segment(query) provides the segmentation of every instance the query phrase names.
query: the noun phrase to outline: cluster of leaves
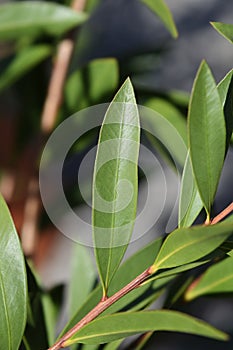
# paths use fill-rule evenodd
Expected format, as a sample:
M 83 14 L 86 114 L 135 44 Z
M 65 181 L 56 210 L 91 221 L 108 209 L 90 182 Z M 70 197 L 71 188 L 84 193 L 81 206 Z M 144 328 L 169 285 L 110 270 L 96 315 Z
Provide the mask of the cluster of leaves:
M 232 107 L 232 71 L 217 85 L 206 62 L 202 62 L 196 76 L 188 107 L 188 136 L 186 132 L 186 122 L 181 113 L 184 105 L 177 96 L 170 95 L 169 100 L 153 95 L 139 94 L 140 102 L 153 109 L 172 124 L 189 149 L 184 162 L 177 149 L 172 150 L 170 139 L 165 137 L 167 129 L 160 128 L 160 139 L 170 152 L 160 148 L 158 140 L 151 140 L 153 146 L 167 158 L 169 152 L 183 167 L 179 212 L 178 229 L 169 234 L 166 239 L 160 238 L 152 242 L 120 265 L 130 239 L 136 214 L 138 185 L 137 164 L 140 140 L 140 122 L 133 87 L 128 78 L 115 96 L 107 111 L 100 132 L 93 181 L 93 233 L 95 244 L 95 254 L 101 283 L 94 288 L 96 276 L 93 272 L 89 255 L 83 246 L 74 247 L 74 275 L 70 287 L 69 314 L 70 318 L 59 338 L 80 321 L 102 300 L 102 305 L 146 270 L 146 279 L 106 307 L 97 318 L 93 319 L 64 340 L 62 346 L 70 346 L 74 349 L 91 350 L 102 348 L 109 350 L 117 349 L 126 337 L 146 332 L 133 348 L 141 349 L 154 331 L 162 330 L 182 332 L 204 336 L 220 340 L 228 340 L 228 335 L 200 320 L 170 309 L 181 296 L 188 301 L 203 295 L 233 293 L 232 252 L 233 215 L 221 222 L 211 225 L 211 210 L 214 200 L 226 154 L 232 139 L 233 120 Z M 46 349 L 56 341 L 56 323 L 60 305 L 60 290 L 44 291 L 30 264 L 25 262 L 19 239 L 5 201 L 0 197 L 0 250 L 1 254 L 0 277 L 0 328 L 1 348 L 5 350 L 26 349 Z M 1 77 L 0 92 L 8 88 L 53 53 L 56 41 L 66 32 L 85 22 L 87 14 L 77 13 L 65 6 L 47 2 L 18 2 L 0 6 L 0 41 L 14 40 L 14 44 L 10 48 L 14 53 Z M 64 113 L 69 113 L 99 102 L 111 96 L 118 86 L 119 74 L 117 61 L 113 58 L 94 60 L 84 67 L 77 69 L 68 76 L 65 87 Z M 175 38 L 177 32 L 171 14 L 163 1 L 142 0 L 163 22 Z M 118 139 L 119 145 L 116 160 L 103 169 L 100 177 L 96 170 L 101 162 L 101 143 Z M 180 274 L 188 270 L 192 271 L 172 297 L 169 293 L 163 310 L 148 310 L 153 302 L 170 287 Z M 132 183 L 134 196 L 128 206 L 120 211 L 116 209 L 121 197 L 116 195 L 119 182 L 127 178 Z M 112 203 L 112 211 L 106 214 L 98 211 L 98 197 L 95 190 Z M 214 27 L 232 42 L 233 26 L 220 23 L 213 23 Z M 192 226 L 203 207 L 206 213 L 206 224 Z M 108 228 L 103 249 L 98 228 Z M 89 1 L 87 9 L 91 17 L 93 8 L 98 7 L 98 1 Z M 195 267 L 204 265 L 204 272 L 197 279 Z M 127 160 L 126 150 L 131 153 L 135 163 Z M 88 135 L 81 150 L 92 142 Z M 40 37 L 45 37 L 50 44 L 41 44 Z M 116 115 L 115 103 L 120 105 Z M 121 154 L 124 144 L 124 160 Z M 127 223 L 127 235 L 123 232 Z M 104 79 L 104 84 L 99 84 L 100 79 Z M 133 143 L 138 147 L 129 147 Z M 60 119 L 64 118 L 61 111 Z

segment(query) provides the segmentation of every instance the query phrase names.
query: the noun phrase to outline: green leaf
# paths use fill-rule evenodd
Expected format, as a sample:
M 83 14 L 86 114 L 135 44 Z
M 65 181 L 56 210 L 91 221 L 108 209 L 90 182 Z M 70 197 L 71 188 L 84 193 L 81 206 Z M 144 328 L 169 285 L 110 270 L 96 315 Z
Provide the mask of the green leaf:
M 29 345 L 25 336 L 24 335 L 22 340 L 23 344 L 22 342 L 21 347 L 25 346 L 24 347 L 22 350 L 24 350 L 25 347 L 25 350 L 32 350 Z
M 187 145 L 187 127 L 185 119 L 181 113 L 178 108 L 177 108 L 170 102 L 162 98 L 158 97 L 153 97 L 145 101 L 143 105 L 154 110 L 159 113 L 171 124 L 172 124 L 182 138 L 185 144 Z
M 156 0 L 158 1 L 150 0 L 140 0 L 146 5 L 161 19 L 165 26 L 174 38 L 177 38 L 178 34 L 177 29 L 172 16 L 171 12 L 164 1 L 162 0 Z
M 99 344 L 84 344 L 81 349 L 82 350 L 95 350 L 99 349 Z
M 223 108 L 226 101 L 227 95 L 232 78 L 233 73 L 233 69 L 229 71 L 223 79 L 219 82 L 217 86 L 219 95 L 222 105 Z
M 183 171 L 181 183 L 180 197 L 179 208 L 179 217 L 178 221 L 179 223 L 179 227 L 187 227 L 191 226 L 199 214 L 203 207 L 202 201 L 199 194 L 193 173 L 192 167 L 190 159 L 190 155 L 189 150 L 187 156 Z
M 175 267 L 190 263 L 199 259 L 205 256 L 214 250 L 230 236 L 233 231 L 232 223 L 227 223 L 223 222 L 215 225 L 201 226 L 195 226 L 188 228 L 180 228 L 176 230 L 169 234 L 162 246 L 158 255 L 154 263 L 154 268 L 155 270 Z
M 0 254 L 1 258 L 0 271 L 0 329 L 1 349 L 8 350 L 18 349 L 23 335 L 26 323 L 27 309 L 27 290 L 26 273 L 24 259 L 18 236 L 8 209 L 2 196 L 0 194 Z
M 59 316 L 61 304 L 62 304 L 63 289 L 62 286 L 58 286 L 49 291 L 43 291 L 41 294 L 41 300 L 43 312 L 48 340 L 50 346 L 55 342 L 56 338 L 56 328 Z M 35 331 L 39 328 L 35 327 Z
M 26 266 L 27 268 L 28 290 L 29 298 L 29 302 L 27 322 L 23 340 L 25 348 L 29 347 L 29 349 L 36 350 L 46 349 L 55 342 L 56 328 L 59 317 L 60 310 L 63 299 L 63 285 L 58 285 L 47 291 L 44 290 L 39 277 L 32 264 L 27 262 Z
M 119 349 L 119 347 L 123 340 L 121 338 L 120 340 L 116 340 L 116 341 L 109 343 L 104 346 L 104 350 L 115 350 Z
M 214 79 L 206 62 L 203 61 L 199 69 L 193 86 L 189 108 L 188 122 L 190 151 L 191 160 L 194 174 L 199 192 L 208 216 L 209 216 L 211 207 L 217 188 L 224 160 L 226 139 L 225 121 L 221 102 Z
M 153 301 L 155 301 L 162 293 L 165 286 L 172 280 L 177 276 L 175 274 L 171 274 L 163 278 L 159 278 L 154 281 L 153 278 L 150 282 L 142 284 L 140 287 L 135 289 L 125 296 L 120 299 L 101 314 L 103 315 L 115 313 L 120 310 L 129 311 L 127 310 L 133 311 L 137 311 L 146 307 Z
M 149 131 L 148 135 L 151 142 L 157 147 L 158 143 L 162 146 L 158 149 L 163 152 L 163 147 L 165 150 L 165 154 L 167 153 L 170 157 L 173 163 L 177 163 L 182 166 L 184 166 L 187 153 L 186 138 L 185 140 L 184 133 L 185 126 L 181 120 L 181 116 L 177 114 L 175 118 L 174 110 L 170 110 L 170 114 L 167 109 L 163 115 L 159 113 L 155 110 L 155 104 L 152 99 L 151 102 L 146 104 L 147 108 L 141 108 L 140 111 L 142 127 L 143 130 Z M 151 137 L 149 136 L 151 133 Z
M 140 137 L 139 117 L 135 98 L 133 88 L 128 78 L 114 98 L 107 111 L 100 132 L 95 164 L 93 179 L 93 208 L 92 215 L 93 231 L 95 246 L 95 254 L 103 289 L 105 295 L 107 291 L 109 284 L 122 259 L 130 239 L 133 228 L 136 215 L 138 183 L 137 167 Z
M 105 343 L 140 333 L 150 331 L 172 331 L 193 334 L 204 336 L 220 340 L 228 340 L 228 335 L 202 321 L 187 315 L 173 311 L 161 310 L 159 311 L 147 311 L 137 312 L 119 313 L 98 318 L 85 326 L 69 339 L 64 342 L 64 346 L 68 346 L 74 343 L 87 343 L 91 344 L 96 343 Z
M 86 14 L 79 12 L 79 13 L 67 7 L 50 2 L 38 1 L 24 1 L 18 2 L 8 3 L 0 6 L 0 40 L 12 40 L 21 39 L 23 35 L 27 37 L 29 36 L 34 38 L 45 34 L 57 36 L 78 25 L 83 23 L 87 18 Z
M 89 13 L 91 13 L 95 11 L 97 7 L 101 4 L 102 0 L 88 0 L 86 5 L 85 10 Z
M 233 128 L 233 70 L 231 70 L 222 80 L 218 85 L 218 91 L 222 104 L 223 109 L 224 107 L 224 112 L 226 128 L 226 152 L 227 152 L 230 142 L 232 134 Z
M 112 58 L 97 59 L 92 61 L 87 65 L 71 74 L 66 84 L 65 91 L 66 101 L 70 112 L 77 112 L 78 109 L 83 109 L 91 105 L 100 103 L 104 103 L 112 98 L 113 94 L 116 89 L 118 85 L 118 78 L 119 74 L 118 70 L 118 65 L 116 60 Z
M 187 290 L 185 297 L 188 301 L 192 300 L 200 296 L 205 295 L 220 293 L 226 293 L 233 292 L 233 257 L 228 257 L 222 261 L 213 265 L 202 275 L 200 279 L 198 279 L 197 283 L 194 283 L 192 287 Z
M 188 287 L 193 280 L 195 278 L 192 276 L 182 275 L 177 278 L 170 288 L 167 294 L 167 296 L 163 307 L 171 309 L 173 305 L 177 303 L 180 298 L 181 298 Z
M 154 281 L 166 278 L 172 276 L 176 276 L 181 273 L 195 268 L 203 265 L 209 262 L 210 260 L 211 259 L 207 257 L 205 260 L 203 257 L 203 260 L 186 264 L 176 267 L 168 269 L 162 270 L 163 271 L 159 273 L 145 281 L 142 285 L 144 285 L 152 282 L 153 281 Z
M 146 268 L 152 264 L 155 256 L 157 255 L 162 244 L 162 237 L 149 244 L 138 251 L 123 263 L 119 268 L 113 278 L 109 288 L 109 295 L 112 295 L 131 281 L 138 275 L 143 272 Z M 99 285 L 90 295 L 82 306 L 66 326 L 62 332 L 60 336 L 61 336 L 71 328 L 95 306 L 99 301 L 101 297 L 101 286 Z M 127 305 L 134 300 L 134 295 L 132 298 L 132 292 L 124 297 L 125 298 L 123 306 Z M 119 300 L 115 305 L 119 302 L 121 302 L 118 306 L 119 308 L 115 309 L 115 312 L 119 310 L 122 307 L 122 300 Z M 147 289 L 139 288 L 136 290 L 140 291 L 139 297 Z
M 217 30 L 218 33 L 224 37 L 230 42 L 233 43 L 233 24 L 227 24 L 219 22 L 210 22 L 214 29 Z
M 33 68 L 46 58 L 51 54 L 51 50 L 50 46 L 46 45 L 39 45 L 35 46 L 32 46 L 21 51 L 15 57 L 8 66 L 4 72 L 0 77 L 0 91 L 4 90 L 14 83 Z
M 93 287 L 96 277 L 95 271 L 94 270 L 92 261 L 90 256 L 90 252 L 88 252 L 87 248 L 79 244 L 75 244 L 73 247 L 71 265 L 72 263 L 71 272 L 71 278 L 68 289 L 69 314 L 72 317 L 82 305 L 91 291 Z

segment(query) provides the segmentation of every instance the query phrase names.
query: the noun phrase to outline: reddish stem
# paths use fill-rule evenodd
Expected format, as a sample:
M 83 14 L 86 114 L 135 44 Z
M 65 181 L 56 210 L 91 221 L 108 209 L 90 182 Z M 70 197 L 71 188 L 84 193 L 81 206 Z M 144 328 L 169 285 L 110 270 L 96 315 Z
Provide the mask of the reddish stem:
M 62 348 L 66 347 L 65 342 L 70 338 L 80 329 L 87 324 L 93 320 L 113 304 L 131 291 L 140 286 L 142 282 L 144 282 L 151 274 L 148 268 L 145 271 L 138 276 L 128 284 L 120 290 L 110 297 L 104 300 L 102 300 L 81 320 L 72 328 L 60 339 L 51 347 L 47 350 L 58 350 Z
M 233 202 L 219 214 L 214 218 L 212 220 L 210 224 L 212 225 L 215 224 L 219 222 L 223 219 L 233 211 Z

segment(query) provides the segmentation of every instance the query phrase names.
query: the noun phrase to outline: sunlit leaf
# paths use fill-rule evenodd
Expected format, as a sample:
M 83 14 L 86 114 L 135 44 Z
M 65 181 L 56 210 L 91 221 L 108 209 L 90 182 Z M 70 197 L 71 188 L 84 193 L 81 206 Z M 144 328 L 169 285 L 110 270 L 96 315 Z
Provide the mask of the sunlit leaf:
M 27 294 L 26 273 L 24 260 L 18 236 L 16 231 L 8 209 L 1 195 L 0 196 L 0 254 L 1 258 L 0 269 L 0 339 L 1 349 L 8 350 L 18 349 L 23 335 L 26 323 L 27 309 Z
M 64 342 L 64 347 L 74 343 L 105 343 L 140 333 L 150 331 L 173 331 L 199 335 L 221 340 L 227 340 L 228 336 L 219 330 L 202 321 L 187 315 L 173 311 L 162 310 L 160 311 L 148 311 L 124 313 L 119 313 L 98 318 L 85 326 L 81 329 L 69 339 Z
M 211 205 L 212 205 L 217 188 L 224 160 L 225 152 L 226 138 L 225 121 L 221 102 L 214 79 L 206 62 L 204 60 L 199 69 L 193 86 L 189 109 L 189 114 L 188 118 L 189 130 L 190 155 L 194 174 L 199 192 L 200 195 L 208 215 L 210 214 Z
M 20 39 L 24 36 L 36 37 L 45 34 L 56 36 L 62 34 L 68 30 L 84 22 L 87 18 L 86 14 L 80 12 L 76 12 L 68 7 L 49 2 L 39 1 L 23 1 L 19 2 L 11 2 L 0 6 L 0 40 L 11 40 Z
M 208 254 L 214 250 L 230 236 L 233 231 L 232 223 L 226 223 L 225 222 L 218 224 L 214 225 L 202 226 L 195 226 L 188 228 L 180 228 L 176 230 L 169 234 L 162 246 L 158 255 L 154 263 L 154 268 L 156 272 L 159 269 L 170 268 L 179 266 L 190 263 L 203 257 Z
M 174 38 L 176 38 L 178 35 L 177 29 L 175 24 L 171 13 L 165 2 L 162 0 L 156 0 L 158 1 L 150 0 L 140 0 L 145 4 L 161 19 L 165 26 L 169 31 Z
M 222 261 L 213 265 L 202 275 L 200 279 L 197 280 L 197 283 L 194 282 L 193 287 L 189 288 L 185 296 L 186 300 L 191 300 L 203 295 L 207 295 L 212 294 L 233 292 L 233 257 L 228 257 Z
M 19 52 L 7 67 L 3 73 L 0 77 L 0 91 L 4 90 L 14 83 L 28 72 L 51 54 L 51 50 L 50 46 L 46 45 L 38 45 L 36 46 L 32 46 L 23 50 Z
M 211 24 L 218 32 L 220 34 L 224 37 L 229 41 L 232 43 L 233 43 L 233 24 L 229 24 L 218 22 L 210 22 Z
M 109 284 L 122 259 L 130 239 L 133 228 L 136 215 L 138 183 L 137 166 L 139 150 L 139 141 L 140 133 L 138 112 L 133 89 L 129 78 L 126 81 L 118 92 L 107 110 L 100 133 L 93 177 L 93 230 L 95 246 L 95 254 L 100 276 L 102 282 L 104 294 L 106 294 Z

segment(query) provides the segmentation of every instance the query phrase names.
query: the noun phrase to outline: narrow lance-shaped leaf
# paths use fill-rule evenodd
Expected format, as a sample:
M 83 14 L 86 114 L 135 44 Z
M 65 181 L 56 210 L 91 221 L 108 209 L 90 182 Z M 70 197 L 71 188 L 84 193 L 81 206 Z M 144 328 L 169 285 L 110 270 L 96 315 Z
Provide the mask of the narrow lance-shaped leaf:
M 69 313 L 69 315 L 72 317 L 83 304 L 91 291 L 93 287 L 96 278 L 96 274 L 93 265 L 90 254 L 85 246 L 79 244 L 75 244 L 72 248 L 71 269 L 71 279 L 68 288 Z
M 228 257 L 222 261 L 210 267 L 201 277 L 197 282 L 192 285 L 192 287 L 188 289 L 185 296 L 186 300 L 192 300 L 200 296 L 208 294 L 226 293 L 233 292 L 233 257 Z
M 140 136 L 139 117 L 136 103 L 133 88 L 128 78 L 114 98 L 107 111 L 100 132 L 95 164 L 93 180 L 93 231 L 95 246 L 95 254 L 101 280 L 105 296 L 109 285 L 109 284 L 121 261 L 130 239 L 132 232 L 136 215 L 138 183 L 137 166 L 139 150 L 139 140 Z
M 149 244 L 138 251 L 128 259 L 120 266 L 115 275 L 114 275 L 109 288 L 109 295 L 112 295 L 131 281 L 138 275 L 143 272 L 146 268 L 152 264 L 155 256 L 157 255 L 162 244 L 162 237 Z M 90 295 L 80 309 L 76 313 L 64 329 L 61 334 L 62 335 L 71 328 L 95 306 L 99 301 L 101 297 L 101 286 L 99 285 Z M 118 311 L 122 307 L 127 305 L 134 300 L 136 299 L 132 297 L 132 292 L 124 297 L 124 304 L 120 303 L 120 308 L 113 310 Z M 136 297 L 142 295 L 144 291 L 142 287 L 137 289 L 139 291 Z M 122 301 L 123 298 L 114 304 L 116 306 L 118 302 Z
M 223 222 L 212 226 L 195 226 L 188 228 L 181 228 L 176 230 L 170 234 L 168 236 L 164 242 L 156 259 L 153 266 L 154 271 L 161 269 L 170 268 L 190 263 L 191 262 L 200 259 L 214 250 L 230 236 L 233 231 L 232 223 L 227 223 Z
M 231 70 L 222 80 L 218 85 L 218 91 L 224 112 L 226 128 L 226 153 L 227 153 L 232 134 L 233 128 L 233 70 Z
M 225 123 L 223 111 L 220 99 L 215 82 L 207 63 L 203 61 L 199 69 L 194 83 L 189 107 L 188 124 L 190 151 L 190 155 L 194 174 L 199 192 L 209 219 L 211 205 L 212 205 L 217 188 L 224 160 L 225 153 L 226 137 Z
M 173 311 L 162 310 L 158 311 L 146 311 L 127 313 L 120 313 L 101 317 L 88 324 L 81 329 L 69 339 L 64 342 L 64 346 L 68 346 L 74 343 L 87 343 L 91 344 L 98 343 L 104 343 L 134 335 L 140 333 L 150 331 L 173 331 L 199 335 L 221 340 L 227 340 L 228 336 L 219 330 L 202 321 L 187 315 Z
M 142 113 L 142 124 L 145 123 L 145 125 L 150 124 L 148 126 L 152 133 L 146 133 L 146 135 L 149 139 L 151 143 L 159 153 L 173 165 L 174 161 L 179 163 L 183 167 L 185 159 L 187 150 L 187 127 L 186 122 L 181 113 L 173 104 L 164 100 L 160 98 L 150 98 L 143 102 L 142 104 L 155 112 L 149 113 L 148 112 Z
M 9 212 L 7 207 L 1 195 L 0 196 L 0 254 L 1 258 L 0 269 L 0 329 L 1 349 L 8 350 L 18 349 L 23 335 L 26 322 L 27 308 L 27 298 L 26 275 L 24 260 L 18 236 Z
M 58 286 L 56 287 L 50 291 L 41 293 L 40 297 L 41 299 L 42 306 L 44 319 L 45 323 L 48 340 L 49 345 L 51 345 L 55 342 L 56 338 L 56 327 L 59 316 L 60 308 L 60 306 L 62 302 L 62 294 L 63 289 L 62 286 Z M 37 319 L 37 325 L 35 324 L 34 330 L 37 336 L 40 337 L 38 330 L 38 326 L 43 328 L 43 326 L 39 319 L 38 321 Z M 36 346 L 35 344 L 38 344 L 39 340 L 32 336 L 31 339 L 34 339 L 34 348 L 36 350 Z M 29 334 L 30 330 L 28 330 Z
M 210 22 L 214 29 L 216 29 L 219 34 L 226 38 L 229 42 L 233 43 L 233 24 L 229 24 L 218 22 Z
M 190 153 L 188 152 L 185 164 L 183 171 L 181 183 L 180 197 L 179 208 L 179 227 L 187 227 L 191 226 L 199 214 L 203 206 L 202 201 L 199 194 L 193 173 L 192 167 L 190 159 Z
M 46 45 L 40 45 L 36 46 L 32 46 L 23 50 L 19 52 L 9 65 L 4 72 L 0 77 L 0 91 L 4 90 L 14 83 L 29 71 L 46 58 L 51 54 L 51 50 L 50 46 Z
M 73 68 L 75 71 L 70 76 L 67 81 L 65 91 L 67 104 L 71 112 L 77 112 L 77 108 L 81 109 L 86 108 L 91 105 L 105 102 L 106 100 L 110 100 L 114 94 L 118 85 L 118 64 L 116 60 L 112 58 L 102 58 L 93 60 L 83 67 L 77 70 L 76 61 Z
M 174 38 L 176 38 L 178 35 L 177 29 L 175 24 L 171 13 L 168 7 L 164 1 L 165 0 L 155 0 L 157 1 L 151 0 L 140 0 L 144 3 L 155 13 L 157 14 L 157 16 L 161 19 L 165 26 L 169 31 Z
M 79 12 L 79 13 L 65 6 L 59 5 L 51 2 L 37 1 L 30 2 L 26 1 L 19 2 L 14 2 L 5 4 L 0 6 L 0 40 L 14 40 L 19 39 L 23 36 L 31 37 L 34 38 L 40 35 L 47 34 L 56 36 L 62 34 L 68 30 L 84 22 L 87 18 L 86 14 Z

